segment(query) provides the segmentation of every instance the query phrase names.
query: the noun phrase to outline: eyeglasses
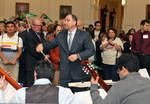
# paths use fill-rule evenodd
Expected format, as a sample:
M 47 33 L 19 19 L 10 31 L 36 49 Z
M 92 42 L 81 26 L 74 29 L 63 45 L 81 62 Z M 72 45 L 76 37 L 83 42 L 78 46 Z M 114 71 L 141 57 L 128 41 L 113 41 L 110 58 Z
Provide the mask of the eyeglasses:
M 32 24 L 37 27 L 42 27 L 42 25 L 38 25 Z
M 102 26 L 100 25 L 95 25 L 98 26 Z
M 115 71 L 119 74 L 120 71 L 119 70 Z

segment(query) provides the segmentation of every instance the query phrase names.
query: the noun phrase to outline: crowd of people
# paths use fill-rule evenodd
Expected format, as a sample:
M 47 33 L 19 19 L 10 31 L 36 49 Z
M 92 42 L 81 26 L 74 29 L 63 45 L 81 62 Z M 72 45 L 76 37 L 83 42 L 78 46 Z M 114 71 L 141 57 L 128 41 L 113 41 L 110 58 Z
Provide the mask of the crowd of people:
M 106 31 L 102 30 L 102 25 L 100 21 L 95 21 L 94 26 L 91 23 L 88 28 L 85 28 L 81 20 L 78 20 L 76 16 L 72 14 L 68 14 L 62 21 L 61 26 L 56 20 L 56 23 L 47 25 L 43 20 L 38 19 L 34 19 L 30 25 L 29 19 L 24 20 L 17 18 L 12 21 L 8 21 L 6 24 L 4 21 L 0 21 L 0 67 L 4 70 L 12 72 L 12 77 L 16 82 L 23 83 L 23 87 L 30 87 L 26 89 L 23 88 L 19 90 L 15 96 L 10 102 L 25 103 L 34 103 L 39 102 L 54 103 L 70 104 L 71 101 L 75 104 L 78 102 L 84 104 L 81 100 L 75 97 L 74 92 L 83 91 L 87 90 L 87 88 L 83 88 L 69 87 L 68 84 L 72 82 L 82 82 L 91 80 L 88 75 L 82 71 L 81 64 L 82 61 L 86 60 L 90 63 L 94 64 L 103 69 L 103 70 L 96 69 L 99 75 L 102 79 L 107 80 L 111 79 L 114 81 L 119 81 L 121 78 L 121 81 L 111 88 L 105 100 L 103 100 L 99 97 L 97 89 L 98 89 L 98 76 L 95 80 L 92 76 L 91 83 L 91 96 L 94 104 L 103 104 L 112 102 L 116 104 L 120 104 L 121 102 L 130 103 L 129 98 L 124 99 L 123 93 L 128 95 L 125 96 L 131 95 L 130 89 L 128 94 L 125 90 L 131 87 L 130 85 L 125 87 L 124 83 L 131 83 L 127 80 L 133 81 L 138 79 L 144 81 L 137 73 L 139 69 L 146 68 L 150 76 L 150 73 L 150 32 L 148 31 L 149 25 L 149 21 L 145 20 L 142 20 L 140 25 L 141 29 L 136 32 L 134 28 L 131 28 L 126 34 L 122 29 L 118 35 L 115 28 L 111 27 Z M 42 87 L 43 88 L 41 95 L 40 99 L 36 99 L 37 93 L 38 95 Z M 5 84 L 5 77 L 1 76 L 1 81 Z M 5 89 L 4 84 L 0 89 L 1 90 Z M 148 84 L 150 81 L 146 80 L 143 83 L 144 85 L 146 81 Z M 23 97 L 19 99 L 19 95 L 23 95 Z M 49 95 L 51 95 L 51 100 L 49 101 Z M 117 96 L 113 97 L 114 92 Z M 45 84 L 44 88 L 41 84 Z M 146 88 L 145 92 L 149 91 Z M 144 94 L 149 96 L 149 93 Z M 60 94 L 65 94 L 65 97 Z M 50 84 L 56 85 L 54 87 Z M 63 86 L 58 88 L 56 86 Z M 47 96 L 42 95 L 46 93 Z M 66 88 L 71 88 L 71 92 L 69 89 Z M 49 58 L 50 62 L 47 61 Z M 0 95 L 2 93 L 0 90 Z M 139 83 L 134 84 L 138 85 Z M 132 90 L 135 91 L 136 94 L 136 90 Z M 35 96 L 34 98 L 31 96 Z M 67 102 L 69 103 L 62 103 Z

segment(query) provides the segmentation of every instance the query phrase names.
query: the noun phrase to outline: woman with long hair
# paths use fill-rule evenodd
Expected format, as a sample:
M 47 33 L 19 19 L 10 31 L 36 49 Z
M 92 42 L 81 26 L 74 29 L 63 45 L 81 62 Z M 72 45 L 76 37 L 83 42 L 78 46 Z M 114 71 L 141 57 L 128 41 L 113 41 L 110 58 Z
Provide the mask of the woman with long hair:
M 59 51 L 59 47 L 55 47 L 57 48 L 50 50 L 50 59 L 51 61 L 54 65 L 56 69 L 55 74 L 54 80 L 53 81 L 53 85 L 54 85 L 58 86 L 59 84 L 59 72 L 60 74 L 59 69 L 59 60 L 60 62 L 59 53 L 60 55 Z M 62 29 L 61 25 L 57 24 L 54 26 L 54 28 L 53 33 L 54 31 L 54 37 L 49 38 L 48 41 L 49 41 L 55 38 L 58 34 L 58 33 L 62 31 Z

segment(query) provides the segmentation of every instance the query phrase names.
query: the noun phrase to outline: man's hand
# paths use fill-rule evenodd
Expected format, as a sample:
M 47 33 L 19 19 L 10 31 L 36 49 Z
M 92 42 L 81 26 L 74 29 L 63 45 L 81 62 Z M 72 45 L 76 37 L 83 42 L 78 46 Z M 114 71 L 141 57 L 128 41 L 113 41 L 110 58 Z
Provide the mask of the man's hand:
M 98 84 L 99 76 L 98 77 L 97 75 L 96 80 L 92 77 L 90 82 L 92 83 L 90 84 Z
M 50 55 L 45 55 L 45 58 L 44 59 L 45 61 L 47 61 L 47 58 L 49 59 L 50 58 Z M 48 57 L 46 58 L 46 57 Z
M 3 64 L 6 65 L 10 64 L 8 63 L 10 62 L 6 59 L 7 60 L 3 60 Z
M 7 86 L 8 82 L 5 80 L 5 76 L 1 76 L 0 81 L 0 90 L 4 91 Z
M 15 65 L 16 64 L 16 60 L 14 59 L 9 62 L 11 65 Z
M 88 60 L 90 64 L 91 63 L 94 61 L 90 59 Z
M 69 56 L 68 59 L 73 62 L 77 60 L 77 54 L 73 54 Z
M 39 52 L 41 52 L 41 54 L 43 50 L 43 46 L 44 45 L 40 44 L 36 47 L 36 51 Z

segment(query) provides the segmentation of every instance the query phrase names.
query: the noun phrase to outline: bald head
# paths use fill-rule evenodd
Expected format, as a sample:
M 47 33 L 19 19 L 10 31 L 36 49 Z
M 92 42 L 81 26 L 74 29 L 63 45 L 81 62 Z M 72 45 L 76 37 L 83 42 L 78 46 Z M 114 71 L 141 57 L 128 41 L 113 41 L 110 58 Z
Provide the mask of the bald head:
M 78 20 L 77 23 L 77 27 L 80 31 L 81 30 L 83 29 L 83 25 L 81 20 Z

